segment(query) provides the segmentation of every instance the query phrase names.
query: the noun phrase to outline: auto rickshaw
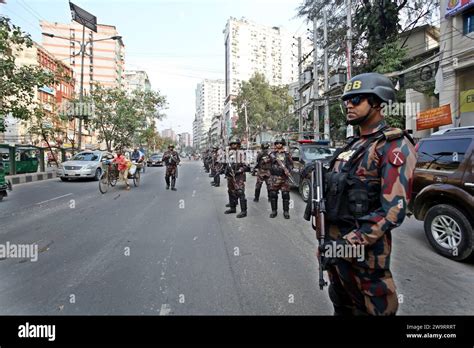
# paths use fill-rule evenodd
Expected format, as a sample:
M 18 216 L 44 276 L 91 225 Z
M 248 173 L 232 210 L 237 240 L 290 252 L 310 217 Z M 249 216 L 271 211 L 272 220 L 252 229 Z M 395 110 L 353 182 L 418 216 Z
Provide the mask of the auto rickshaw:
M 2 162 L 0 160 L 0 201 L 2 201 L 4 196 L 5 198 L 8 194 L 7 195 L 7 190 L 11 191 L 12 190 L 12 186 L 9 180 L 6 180 L 5 176 L 5 172 L 4 167 Z
M 16 146 L 15 156 L 16 174 L 31 173 L 37 173 L 39 164 L 38 156 L 38 152 L 37 148 L 33 147 L 23 146 Z M 5 175 L 10 175 L 10 156 L 7 148 L 0 148 L 0 160 L 3 164 Z

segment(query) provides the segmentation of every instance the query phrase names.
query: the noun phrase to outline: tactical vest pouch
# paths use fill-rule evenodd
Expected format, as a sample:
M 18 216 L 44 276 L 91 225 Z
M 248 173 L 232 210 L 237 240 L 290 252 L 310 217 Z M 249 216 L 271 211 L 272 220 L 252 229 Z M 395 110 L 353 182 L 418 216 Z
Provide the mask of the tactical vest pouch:
M 363 182 L 355 176 L 351 176 L 348 180 L 348 198 L 347 196 L 348 209 L 352 216 L 359 218 L 367 214 L 369 210 L 369 202 L 368 191 Z
M 340 210 L 341 204 L 343 199 L 345 199 L 343 195 L 346 187 L 348 174 L 343 172 L 339 173 L 333 172 L 328 172 L 325 176 L 326 203 L 327 219 L 332 222 L 338 221 L 340 217 Z

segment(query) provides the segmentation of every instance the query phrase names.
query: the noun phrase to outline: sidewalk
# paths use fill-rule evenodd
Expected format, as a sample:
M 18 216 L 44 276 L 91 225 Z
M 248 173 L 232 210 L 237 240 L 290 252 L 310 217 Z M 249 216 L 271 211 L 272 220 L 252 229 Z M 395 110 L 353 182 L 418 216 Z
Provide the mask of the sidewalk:
M 45 172 L 29 173 L 25 174 L 7 175 L 6 178 L 8 181 L 9 179 L 13 186 L 14 185 L 38 181 L 53 179 L 57 177 L 56 171 L 56 167 L 48 167 Z

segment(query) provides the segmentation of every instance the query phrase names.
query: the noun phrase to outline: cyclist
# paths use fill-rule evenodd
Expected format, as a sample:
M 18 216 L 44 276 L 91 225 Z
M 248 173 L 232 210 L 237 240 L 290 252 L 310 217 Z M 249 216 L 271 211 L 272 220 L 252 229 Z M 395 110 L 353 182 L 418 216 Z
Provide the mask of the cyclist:
M 112 162 L 117 163 L 119 172 L 119 180 L 123 180 L 126 185 L 126 189 L 130 191 L 130 186 L 128 182 L 128 173 L 131 166 L 131 162 L 124 156 L 123 151 L 119 150 L 117 153 L 117 157 Z

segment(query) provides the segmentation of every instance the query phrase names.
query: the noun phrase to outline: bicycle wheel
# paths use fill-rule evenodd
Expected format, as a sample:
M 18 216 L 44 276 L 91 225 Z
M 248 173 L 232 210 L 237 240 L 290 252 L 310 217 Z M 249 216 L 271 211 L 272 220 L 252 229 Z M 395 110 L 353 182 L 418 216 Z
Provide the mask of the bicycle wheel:
M 136 170 L 134 177 L 133 175 L 133 182 L 135 187 L 138 187 L 140 183 L 140 172 L 137 168 L 137 172 Z
M 108 174 L 107 172 L 103 172 L 99 180 L 99 191 L 103 194 L 105 194 L 108 190 L 109 185 L 110 183 L 109 179 Z
M 118 174 L 114 172 L 115 173 L 111 173 L 109 177 L 110 185 L 110 186 L 114 187 L 117 183 L 118 179 Z

